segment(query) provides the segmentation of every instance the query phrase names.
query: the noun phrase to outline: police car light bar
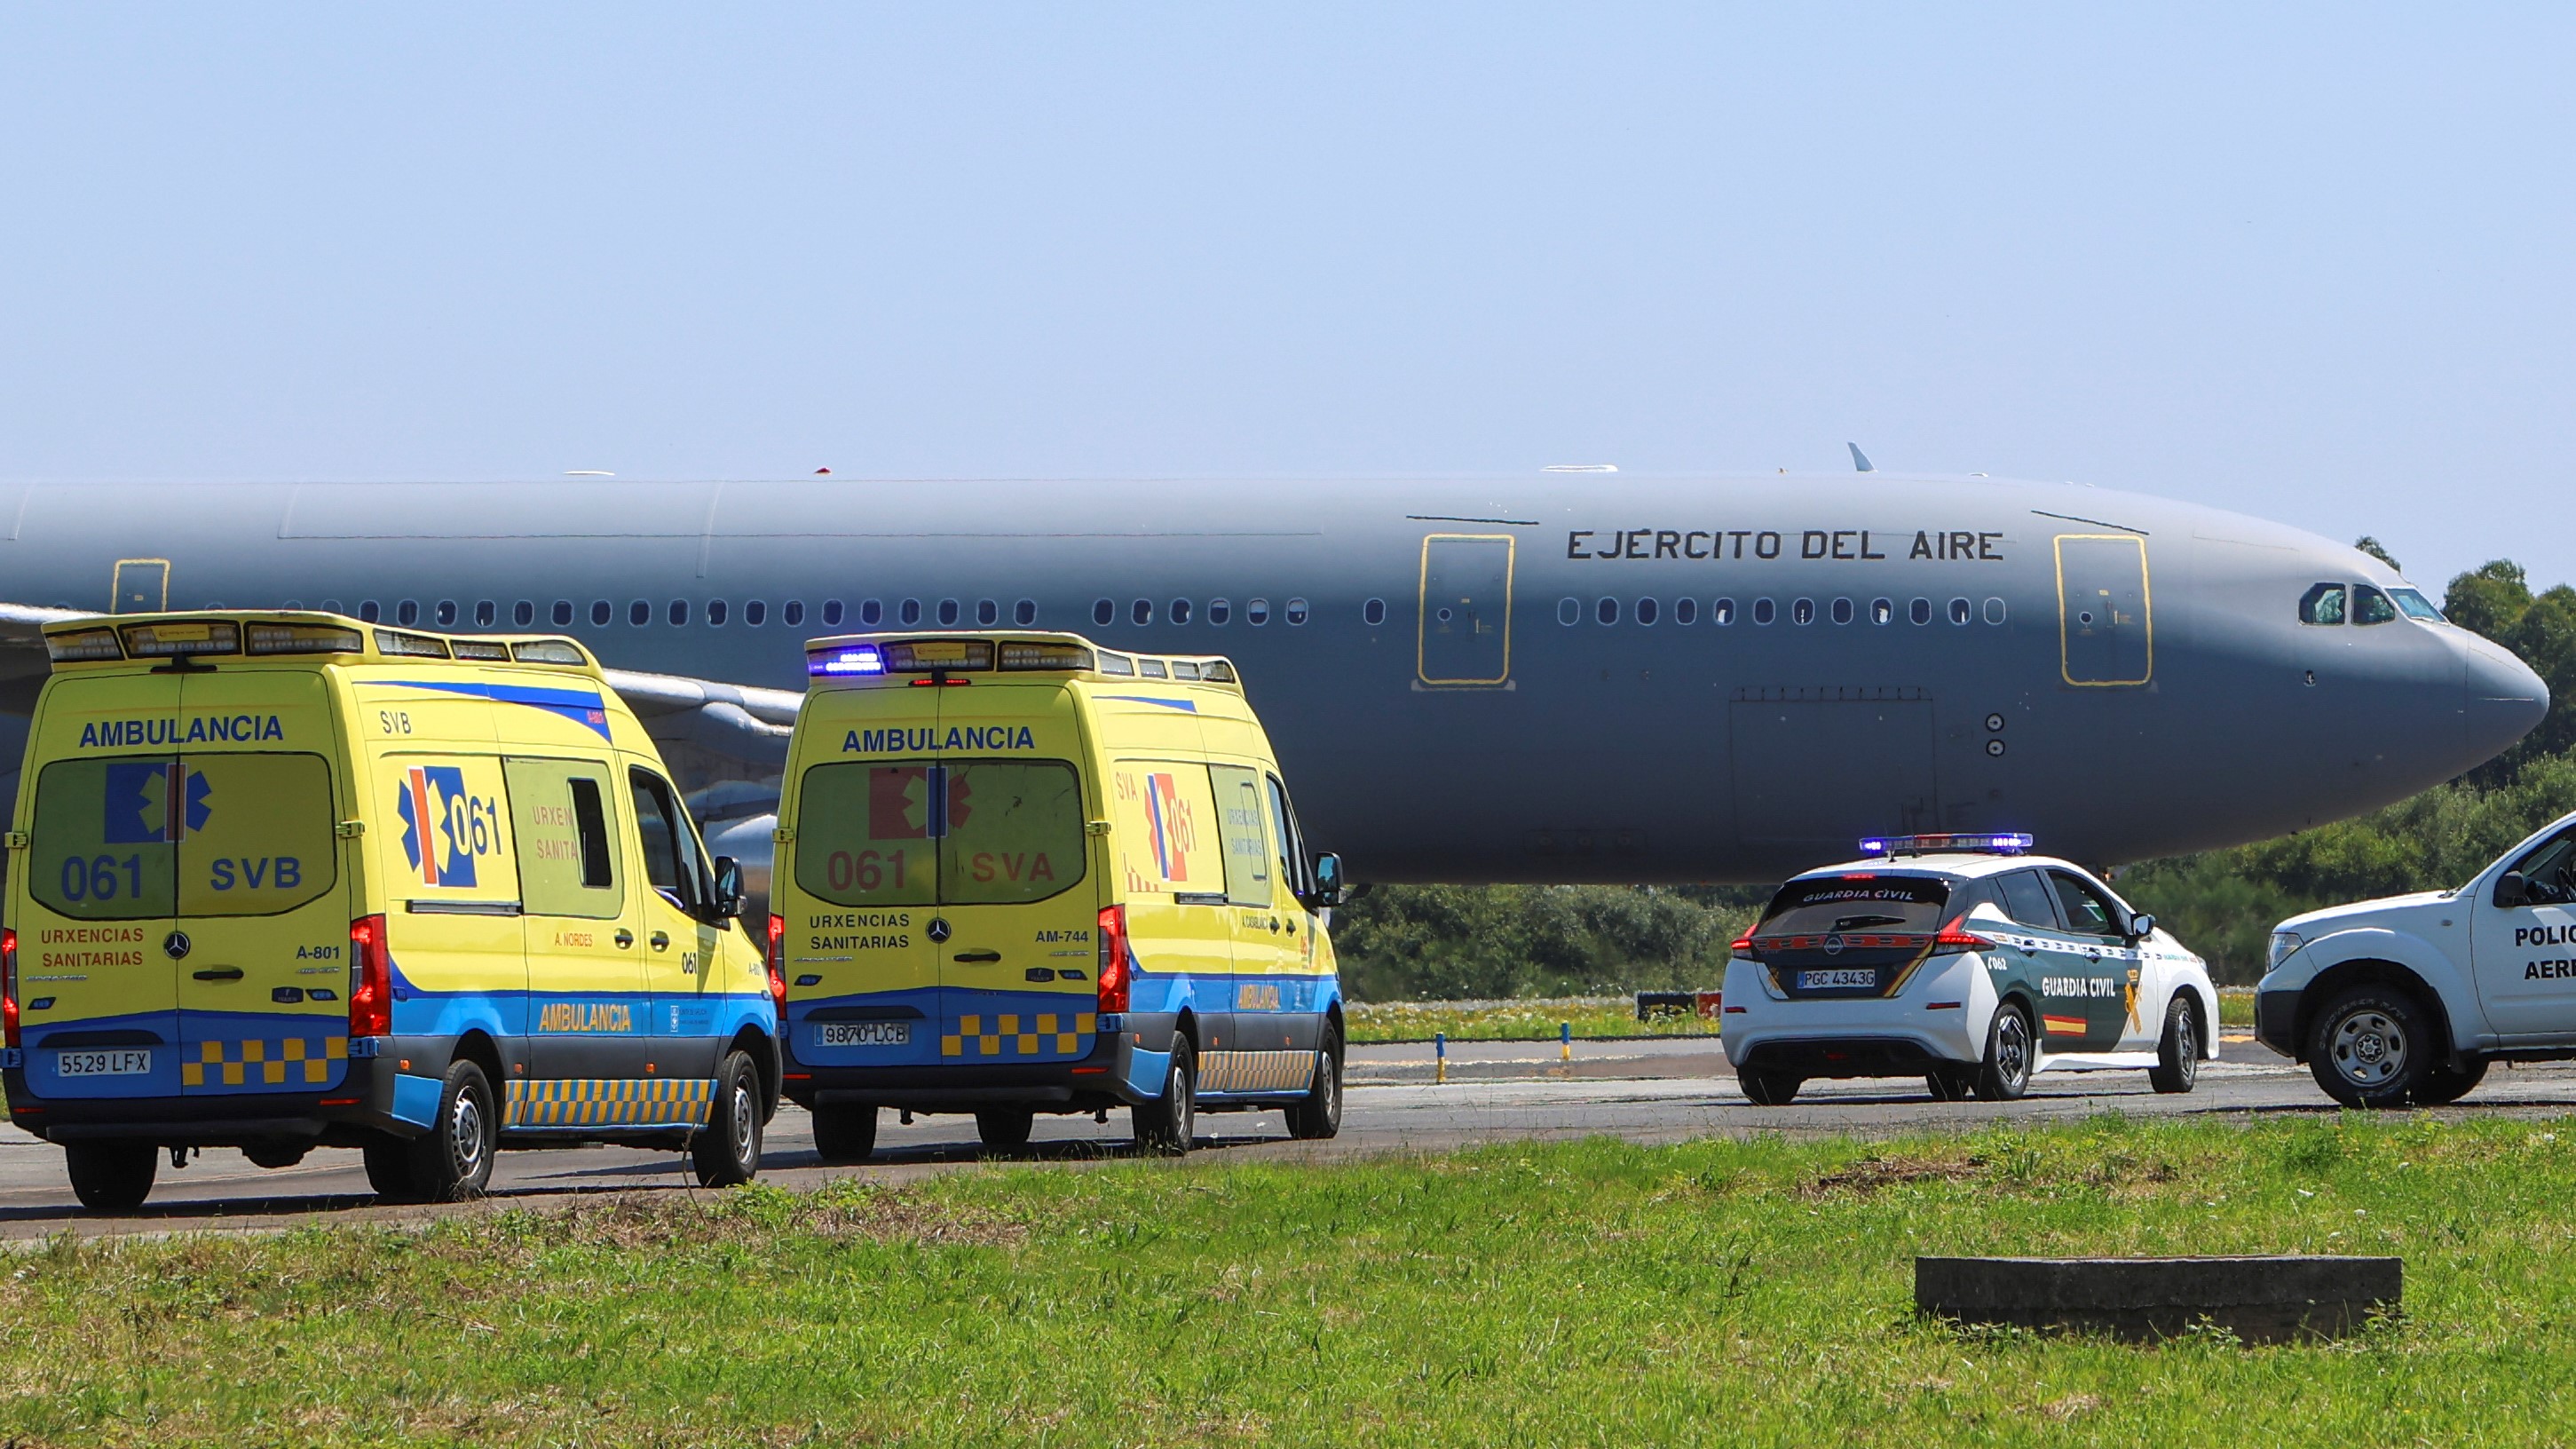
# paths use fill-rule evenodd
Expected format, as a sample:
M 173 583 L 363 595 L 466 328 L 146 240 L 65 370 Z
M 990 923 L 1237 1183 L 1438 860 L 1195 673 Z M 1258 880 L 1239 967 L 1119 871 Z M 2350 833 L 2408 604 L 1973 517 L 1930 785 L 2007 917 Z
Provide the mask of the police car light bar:
M 883 675 L 886 667 L 882 652 L 874 645 L 860 645 L 841 649 L 817 652 L 809 656 L 809 675 L 817 677 L 838 677 L 860 675 Z
M 2035 843 L 2034 836 L 2025 832 L 1991 832 L 1987 833 L 1946 833 L 1888 837 L 1865 837 L 1859 843 L 1862 854 L 1881 856 L 1938 853 L 1987 853 L 2010 854 L 2030 850 Z

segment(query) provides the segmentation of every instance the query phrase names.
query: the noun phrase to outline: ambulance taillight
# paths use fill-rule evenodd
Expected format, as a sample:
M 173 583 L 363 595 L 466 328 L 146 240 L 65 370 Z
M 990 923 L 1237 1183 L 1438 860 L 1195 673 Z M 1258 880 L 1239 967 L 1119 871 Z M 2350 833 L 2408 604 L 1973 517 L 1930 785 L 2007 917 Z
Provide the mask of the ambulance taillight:
M 387 1036 L 391 1034 L 391 974 L 386 916 L 379 914 L 353 920 L 350 927 L 351 953 L 351 977 L 349 995 L 349 1035 L 354 1038 Z
M 1130 1009 L 1132 975 L 1123 905 L 1100 909 L 1098 916 L 1097 1010 L 1103 1013 L 1124 1012 Z
M 774 911 L 768 917 L 767 947 L 764 957 L 768 979 L 768 987 L 779 1022 L 783 1025 L 786 1013 L 787 984 L 783 969 L 783 942 L 785 930 L 784 916 Z
M 20 1047 L 21 1020 L 18 996 L 17 949 L 18 936 L 14 928 L 0 930 L 0 1037 L 10 1049 Z

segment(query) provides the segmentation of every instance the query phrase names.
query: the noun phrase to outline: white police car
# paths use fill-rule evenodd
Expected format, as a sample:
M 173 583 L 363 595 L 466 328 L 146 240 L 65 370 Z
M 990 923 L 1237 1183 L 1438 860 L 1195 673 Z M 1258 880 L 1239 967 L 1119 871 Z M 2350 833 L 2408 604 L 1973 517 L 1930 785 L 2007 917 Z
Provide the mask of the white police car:
M 2446 1105 L 2476 1087 L 2491 1062 L 2576 1057 L 2576 813 L 2555 820 L 2500 856 L 2459 889 L 2372 900 L 2309 913 L 2281 922 L 2271 937 L 2271 966 L 2256 988 L 2256 1037 L 2266 1045 L 2309 1065 L 2320 1087 L 2346 1107 Z
M 1734 944 L 1723 997 L 1723 1041 L 1744 1093 L 1754 1104 L 1785 1105 L 1809 1078 L 1921 1077 L 1939 1099 L 2011 1100 L 2023 1095 L 2033 1074 L 2044 1070 L 2145 1068 L 2159 1092 L 2191 1091 L 2199 1061 L 2216 1059 L 2217 995 L 2204 963 L 2081 867 L 2026 853 L 2033 840 L 2024 834 L 1947 834 L 1863 840 L 1872 858 L 1810 872 L 1784 883 L 1755 927 Z

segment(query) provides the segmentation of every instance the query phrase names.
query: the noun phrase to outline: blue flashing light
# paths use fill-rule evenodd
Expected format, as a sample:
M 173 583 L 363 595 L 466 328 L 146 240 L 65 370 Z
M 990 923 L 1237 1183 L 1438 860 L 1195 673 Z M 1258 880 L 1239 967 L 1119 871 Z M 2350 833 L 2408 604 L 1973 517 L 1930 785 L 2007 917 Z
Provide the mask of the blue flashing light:
M 809 675 L 817 677 L 838 677 L 868 675 L 882 675 L 885 671 L 885 662 L 881 650 L 871 644 L 818 653 L 809 657 Z
M 1886 837 L 1865 837 L 1858 843 L 1863 854 L 1881 856 L 1946 852 L 2011 854 L 2030 850 L 2035 844 L 2034 836 L 2026 832 L 1985 832 L 1981 833 L 1947 833 Z

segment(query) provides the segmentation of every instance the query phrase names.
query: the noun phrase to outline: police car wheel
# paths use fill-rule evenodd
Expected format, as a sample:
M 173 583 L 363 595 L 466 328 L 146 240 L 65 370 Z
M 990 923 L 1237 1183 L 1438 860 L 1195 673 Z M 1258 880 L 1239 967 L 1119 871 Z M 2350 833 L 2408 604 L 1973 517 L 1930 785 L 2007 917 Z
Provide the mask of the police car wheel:
M 1034 1111 L 1026 1108 L 990 1108 L 977 1111 L 975 1115 L 979 1140 L 985 1148 L 997 1151 L 1015 1151 L 1026 1147 L 1033 1131 Z
M 1791 1073 L 1741 1069 L 1737 1073 L 1738 1085 L 1750 1103 L 1765 1106 L 1785 1106 L 1792 1102 L 1803 1085 L 1804 1078 Z
M 93 1211 L 122 1212 L 135 1210 L 145 1201 L 154 1183 L 160 1152 L 152 1143 L 76 1142 L 65 1144 L 66 1164 L 71 1186 L 82 1206 Z
M 1967 1101 L 1975 1095 L 1974 1077 L 1952 1071 L 1937 1071 L 1927 1075 L 1926 1082 L 1931 1096 L 1937 1101 L 1950 1102 Z
M 1977 1097 L 1988 1102 L 2019 1100 L 2027 1090 L 2033 1064 L 2033 1047 L 2029 1019 L 2020 1006 L 2008 1003 L 1998 1008 L 1990 1025 L 1988 1043 L 1974 1084 Z
M 2458 1101 L 2478 1085 L 2487 1071 L 2488 1063 L 2484 1058 L 2470 1058 L 2458 1069 L 2445 1064 L 2438 1065 L 2427 1072 L 2414 1093 L 2416 1104 L 2424 1106 L 2440 1106 Z
M 1287 1108 L 1285 1114 L 1291 1138 L 1307 1140 L 1330 1139 L 1338 1134 L 1342 1111 L 1343 1044 L 1339 1028 L 1327 1025 L 1323 1043 L 1318 1052 L 1314 1081 L 1307 1096 Z
M 410 1186 L 415 1200 L 438 1202 L 467 1200 L 482 1195 L 489 1182 L 497 1143 L 498 1123 L 488 1079 L 476 1063 L 464 1059 L 451 1065 L 443 1083 L 438 1111 L 428 1132 L 407 1144 L 410 1155 Z
M 2185 1094 L 2193 1090 L 2201 1051 L 2200 1032 L 2196 1014 L 2182 994 L 2178 993 L 2169 1005 L 2163 1032 L 2159 1040 L 2157 1065 L 2148 1071 L 2153 1091 L 2163 1094 Z
M 697 1180 L 702 1187 L 731 1187 L 750 1182 L 759 1170 L 762 1144 L 762 1085 L 757 1070 L 747 1053 L 729 1051 L 719 1063 L 708 1125 L 691 1139 L 691 1154 Z
M 1154 1100 L 1131 1107 L 1132 1132 L 1138 1149 L 1158 1155 L 1179 1156 L 1189 1152 L 1194 1137 L 1195 1051 L 1186 1037 L 1175 1037 L 1163 1094 Z
M 812 1130 L 818 1156 L 825 1165 L 852 1165 L 864 1162 L 873 1154 L 877 1133 L 878 1109 L 872 1106 L 841 1106 L 817 1105 L 811 1110 Z
M 2317 1015 L 2308 1046 L 2312 1075 L 2326 1093 L 2348 1108 L 2384 1108 L 2405 1105 L 2434 1063 L 2431 1036 L 2424 1013 L 2408 993 L 2381 985 L 2362 985 L 2338 995 Z

